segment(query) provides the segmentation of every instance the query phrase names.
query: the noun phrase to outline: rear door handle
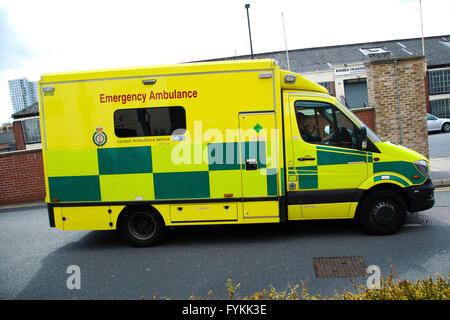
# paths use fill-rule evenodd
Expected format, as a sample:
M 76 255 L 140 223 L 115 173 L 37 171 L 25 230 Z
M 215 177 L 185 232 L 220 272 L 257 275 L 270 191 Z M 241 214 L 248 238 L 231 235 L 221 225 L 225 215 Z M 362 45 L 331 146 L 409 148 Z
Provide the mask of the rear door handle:
M 314 158 L 299 158 L 296 160 L 301 161 L 312 161 L 316 159 Z
M 245 170 L 257 170 L 258 168 L 258 164 L 256 159 L 248 159 L 247 161 L 246 159 L 245 166 Z

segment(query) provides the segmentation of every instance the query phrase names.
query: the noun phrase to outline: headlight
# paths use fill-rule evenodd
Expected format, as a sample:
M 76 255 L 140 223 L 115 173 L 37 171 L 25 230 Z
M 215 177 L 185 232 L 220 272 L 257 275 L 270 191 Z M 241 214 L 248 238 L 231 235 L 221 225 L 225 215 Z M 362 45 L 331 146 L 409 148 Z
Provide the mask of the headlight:
M 420 160 L 415 162 L 414 163 L 416 167 L 425 177 L 430 178 L 430 172 L 428 162 L 424 160 Z

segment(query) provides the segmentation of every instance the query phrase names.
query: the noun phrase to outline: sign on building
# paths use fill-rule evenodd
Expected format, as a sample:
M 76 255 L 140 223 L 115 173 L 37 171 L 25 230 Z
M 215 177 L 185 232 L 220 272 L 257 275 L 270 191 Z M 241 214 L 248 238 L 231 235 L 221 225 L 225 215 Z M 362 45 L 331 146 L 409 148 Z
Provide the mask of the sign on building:
M 340 76 L 358 74 L 364 74 L 365 72 L 365 68 L 362 64 L 361 66 L 357 66 L 347 67 L 338 68 L 334 69 L 334 72 L 335 76 Z

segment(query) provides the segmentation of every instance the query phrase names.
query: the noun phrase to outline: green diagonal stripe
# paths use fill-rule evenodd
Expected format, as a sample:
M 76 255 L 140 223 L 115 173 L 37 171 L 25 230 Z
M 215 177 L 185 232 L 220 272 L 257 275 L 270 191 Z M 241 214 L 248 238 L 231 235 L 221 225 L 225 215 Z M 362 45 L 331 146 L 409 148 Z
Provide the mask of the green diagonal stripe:
M 415 166 L 413 163 L 405 161 L 394 161 L 390 162 L 373 162 L 373 170 L 374 174 L 381 172 L 392 172 L 397 173 L 407 178 L 412 181 L 414 176 L 420 176 L 420 179 L 414 179 L 414 184 L 420 184 L 424 182 L 427 178 L 421 174 L 419 170 Z
M 354 150 L 348 149 L 336 148 L 325 146 L 317 146 L 317 149 L 320 150 L 330 151 L 343 152 L 355 154 L 361 155 L 365 155 L 368 153 L 364 151 Z
M 361 161 L 365 163 L 367 159 L 367 155 L 350 154 L 334 152 L 332 152 L 317 150 L 317 162 L 319 166 L 322 165 L 328 165 L 347 164 L 350 162 L 361 162 Z

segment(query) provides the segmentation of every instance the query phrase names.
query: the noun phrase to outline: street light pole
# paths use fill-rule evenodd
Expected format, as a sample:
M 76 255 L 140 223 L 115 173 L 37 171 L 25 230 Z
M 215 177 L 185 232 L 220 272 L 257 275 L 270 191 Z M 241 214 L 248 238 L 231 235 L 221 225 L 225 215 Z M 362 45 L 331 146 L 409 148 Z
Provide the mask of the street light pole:
M 249 32 L 250 45 L 251 51 L 251 58 L 254 59 L 253 51 L 252 46 L 252 42 L 250 26 L 249 16 L 249 12 L 248 10 L 250 6 L 250 4 L 245 4 L 245 6 L 247 13 L 248 26 Z
M 422 43 L 422 52 L 424 57 L 425 57 L 425 53 L 424 40 L 423 25 L 422 10 L 422 0 L 419 1 L 420 5 L 420 11 L 421 23 L 421 27 Z

